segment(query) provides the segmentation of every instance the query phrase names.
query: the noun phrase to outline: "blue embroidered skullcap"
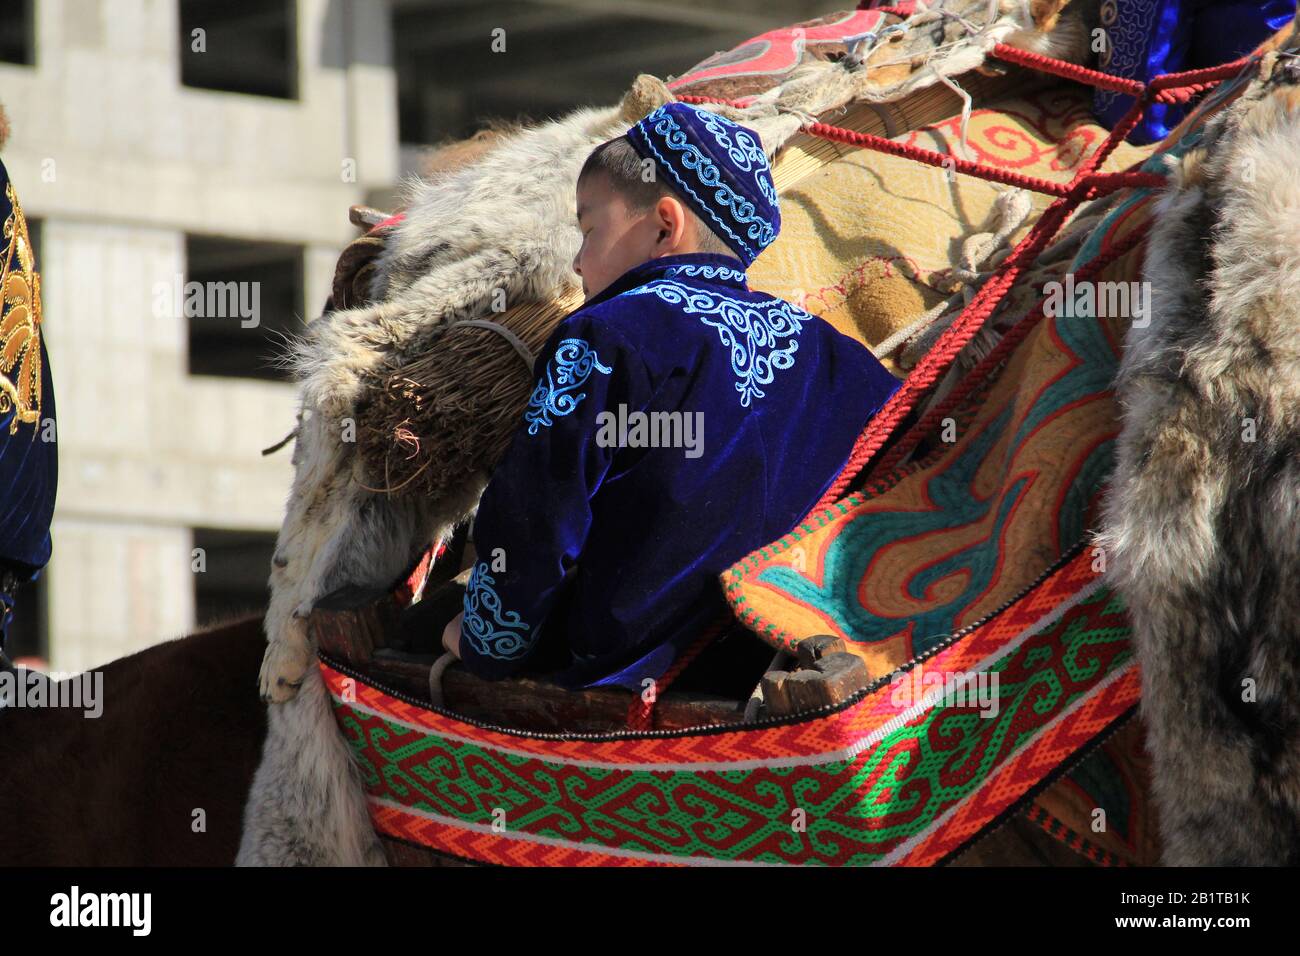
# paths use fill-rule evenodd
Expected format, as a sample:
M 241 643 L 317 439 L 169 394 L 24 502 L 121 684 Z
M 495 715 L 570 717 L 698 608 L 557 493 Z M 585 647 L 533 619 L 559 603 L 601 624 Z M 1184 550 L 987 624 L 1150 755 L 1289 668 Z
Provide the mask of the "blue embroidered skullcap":
M 630 128 L 626 135 L 639 155 L 653 161 L 667 183 L 714 232 L 740 257 L 746 267 L 776 238 L 780 228 L 779 202 L 759 136 L 753 131 L 713 112 L 675 101 L 658 108 Z

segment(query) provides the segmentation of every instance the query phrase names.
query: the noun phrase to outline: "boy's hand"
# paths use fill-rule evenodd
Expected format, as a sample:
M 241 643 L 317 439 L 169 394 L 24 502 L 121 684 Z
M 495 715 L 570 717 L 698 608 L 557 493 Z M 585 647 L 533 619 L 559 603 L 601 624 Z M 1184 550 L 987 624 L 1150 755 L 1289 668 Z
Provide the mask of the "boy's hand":
M 445 650 L 449 652 L 459 660 L 459 648 L 461 636 L 461 626 L 464 615 L 463 610 L 445 626 L 442 636 L 442 644 Z

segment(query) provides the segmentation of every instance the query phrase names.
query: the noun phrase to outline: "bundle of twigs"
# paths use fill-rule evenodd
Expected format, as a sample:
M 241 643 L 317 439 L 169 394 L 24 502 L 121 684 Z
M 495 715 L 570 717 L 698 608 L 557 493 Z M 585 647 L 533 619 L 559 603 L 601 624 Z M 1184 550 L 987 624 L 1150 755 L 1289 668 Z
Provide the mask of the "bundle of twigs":
M 439 328 L 419 356 L 384 371 L 382 386 L 372 390 L 365 409 L 359 409 L 357 442 L 365 470 L 367 487 L 390 494 L 440 496 L 463 485 L 465 476 L 475 470 L 491 473 L 520 424 L 535 383 L 532 369 L 504 336 L 488 328 L 452 324 Z M 561 319 L 580 304 L 580 294 L 560 301 L 521 306 L 488 318 L 511 331 L 536 355 Z

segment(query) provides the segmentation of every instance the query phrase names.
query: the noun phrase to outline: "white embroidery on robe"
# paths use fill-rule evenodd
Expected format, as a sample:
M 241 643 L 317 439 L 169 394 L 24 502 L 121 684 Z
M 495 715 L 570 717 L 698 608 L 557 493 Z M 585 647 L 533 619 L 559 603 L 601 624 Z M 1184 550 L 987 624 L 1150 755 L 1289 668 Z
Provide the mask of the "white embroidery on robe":
M 793 365 L 803 324 L 813 317 L 782 299 L 753 302 L 733 298 L 671 280 L 655 280 L 624 294 L 628 295 L 653 294 L 716 329 L 724 346 L 729 349 L 732 368 L 737 378 L 736 386 L 742 407 L 749 407 L 752 401 L 766 396 L 761 386 L 772 383 L 775 371 L 789 368 Z

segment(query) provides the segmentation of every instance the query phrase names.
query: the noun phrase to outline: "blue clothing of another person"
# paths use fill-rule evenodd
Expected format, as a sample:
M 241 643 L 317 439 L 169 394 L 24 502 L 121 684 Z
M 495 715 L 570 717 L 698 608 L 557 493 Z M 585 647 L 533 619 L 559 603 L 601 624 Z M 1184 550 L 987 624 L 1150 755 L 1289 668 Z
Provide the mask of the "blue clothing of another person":
M 1113 76 L 1149 83 L 1157 75 L 1214 67 L 1243 57 L 1295 18 L 1297 4 L 1295 0 L 1102 0 L 1100 11 L 1106 42 L 1100 53 L 1098 68 Z M 1150 102 L 1126 139 L 1137 146 L 1161 141 L 1169 135 L 1191 108 L 1189 104 Z M 1097 89 L 1094 93 L 1094 112 L 1105 127 L 1114 128 L 1131 108 L 1135 98 L 1112 90 Z
M 55 403 L 49 361 L 42 332 L 39 277 L 28 227 L 14 186 L 0 163 L 0 325 L 0 650 L 4 649 L 5 636 L 13 611 L 16 590 L 36 577 L 51 558 L 51 527 L 57 487 L 57 447 L 54 439 Z
M 899 384 L 865 346 L 784 300 L 750 289 L 738 261 L 725 255 L 693 253 L 655 259 L 635 267 L 559 324 L 536 362 L 537 387 L 517 433 L 482 497 L 472 534 L 478 558 L 468 583 L 459 650 L 466 668 L 488 679 L 519 672 L 549 643 L 548 668 L 566 686 L 617 684 L 633 688 L 661 675 L 711 620 L 726 609 L 717 577 L 737 559 L 790 531 L 816 503 L 846 462 L 857 436 Z M 650 447 L 650 441 L 667 437 L 669 447 Z

